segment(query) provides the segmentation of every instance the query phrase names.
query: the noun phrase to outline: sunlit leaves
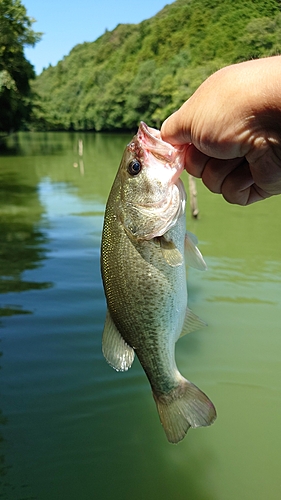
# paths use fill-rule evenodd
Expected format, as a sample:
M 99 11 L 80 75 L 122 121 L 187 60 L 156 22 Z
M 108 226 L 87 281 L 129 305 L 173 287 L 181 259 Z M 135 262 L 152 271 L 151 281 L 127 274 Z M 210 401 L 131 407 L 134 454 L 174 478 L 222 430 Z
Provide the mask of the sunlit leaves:
M 0 133 L 19 128 L 23 120 L 28 120 L 30 109 L 30 94 L 29 79 L 35 76 L 32 65 L 25 59 L 23 49 L 24 45 L 34 45 L 40 38 L 41 34 L 34 32 L 31 28 L 33 21 L 27 16 L 25 7 L 21 4 L 20 0 L 0 0 L 0 107 L 1 111 L 0 118 Z
M 225 65 L 251 58 L 281 53 L 281 25 L 280 2 L 276 0 L 225 0 L 218 2 L 214 0 L 178 0 L 166 7 L 154 17 L 137 25 L 119 25 L 111 32 L 107 32 L 95 42 L 79 45 L 55 67 L 48 68 L 37 79 L 33 87 L 39 95 L 33 126 L 48 129 L 89 129 L 93 130 L 134 129 L 141 119 L 158 128 L 164 119 L 181 105 L 210 74 Z

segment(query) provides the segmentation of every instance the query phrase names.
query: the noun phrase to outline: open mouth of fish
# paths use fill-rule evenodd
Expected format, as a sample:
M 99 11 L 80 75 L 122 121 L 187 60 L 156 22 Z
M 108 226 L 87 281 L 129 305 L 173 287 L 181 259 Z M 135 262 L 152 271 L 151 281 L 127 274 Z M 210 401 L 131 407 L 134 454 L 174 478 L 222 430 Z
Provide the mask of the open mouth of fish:
M 186 145 L 176 147 L 162 140 L 159 130 L 149 127 L 143 122 L 141 122 L 137 133 L 138 145 L 138 152 L 141 158 L 146 159 L 146 155 L 151 160 L 151 156 L 162 163 L 166 168 L 168 173 L 168 180 L 175 184 L 184 169 L 184 158 L 186 150 Z M 135 148 L 136 144 L 134 144 Z

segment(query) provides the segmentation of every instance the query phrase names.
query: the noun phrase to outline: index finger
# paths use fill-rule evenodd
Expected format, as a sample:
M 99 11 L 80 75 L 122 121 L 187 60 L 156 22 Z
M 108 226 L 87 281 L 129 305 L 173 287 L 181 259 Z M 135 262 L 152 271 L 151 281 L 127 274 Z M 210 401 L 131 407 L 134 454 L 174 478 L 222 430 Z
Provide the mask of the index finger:
M 187 150 L 185 158 L 185 168 L 189 174 L 193 175 L 193 176 L 198 178 L 202 177 L 203 172 L 206 166 L 206 165 L 210 159 L 211 158 L 200 151 L 192 144 L 191 143 Z

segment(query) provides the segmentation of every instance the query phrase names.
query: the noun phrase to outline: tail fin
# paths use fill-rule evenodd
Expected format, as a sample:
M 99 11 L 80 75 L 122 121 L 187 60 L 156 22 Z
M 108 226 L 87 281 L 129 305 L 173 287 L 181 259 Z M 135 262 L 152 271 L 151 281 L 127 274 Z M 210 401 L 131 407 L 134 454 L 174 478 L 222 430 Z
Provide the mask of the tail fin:
M 182 379 L 177 387 L 168 393 L 159 395 L 153 394 L 157 407 L 161 423 L 165 431 L 168 441 L 172 443 L 177 443 L 182 440 L 190 427 L 196 428 L 202 426 L 208 426 L 212 424 L 216 417 L 216 410 L 209 398 L 199 389 L 193 384 L 182 377 Z

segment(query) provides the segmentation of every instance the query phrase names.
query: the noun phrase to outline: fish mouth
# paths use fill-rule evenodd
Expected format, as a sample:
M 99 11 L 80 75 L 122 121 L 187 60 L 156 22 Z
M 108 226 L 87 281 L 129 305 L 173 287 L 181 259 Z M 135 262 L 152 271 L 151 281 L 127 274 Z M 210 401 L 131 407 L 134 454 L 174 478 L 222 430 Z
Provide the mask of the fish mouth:
M 179 218 L 185 211 L 186 193 L 180 177 L 185 164 L 186 145 L 177 147 L 163 141 L 159 131 L 141 122 L 137 133 L 128 145 L 129 159 L 136 158 L 143 166 L 142 173 L 134 196 L 125 202 L 126 208 L 126 215 L 122 221 L 124 226 L 134 237 L 147 240 L 161 236 L 176 224 Z
M 179 189 L 180 199 L 183 204 L 186 198 L 185 191 L 179 178 L 184 169 L 184 165 L 185 155 L 187 147 L 183 145 L 176 147 L 162 140 L 160 131 L 148 126 L 141 120 L 137 134 L 137 140 L 140 154 L 148 163 L 154 160 L 160 161 L 165 170 L 163 173 L 163 177 L 167 176 L 167 180 L 172 184 L 176 184 L 175 189 Z M 165 206 L 167 207 L 171 202 L 166 193 L 162 198 L 158 198 L 158 200 L 150 203 L 142 204 L 142 208 L 151 208 L 152 206 L 156 209 Z M 172 198 L 172 194 L 170 194 L 170 198 Z
M 172 163 L 178 155 L 186 149 L 184 145 L 178 146 L 174 146 L 169 143 L 165 142 L 161 137 L 160 131 L 154 128 L 150 127 L 141 120 L 137 134 L 138 139 L 142 144 L 145 147 L 150 150 L 150 152 L 160 159 L 165 159 L 167 162 Z
M 162 162 L 165 166 L 169 168 L 171 176 L 170 179 L 174 184 L 180 176 L 183 170 L 184 170 L 185 158 L 187 147 L 186 145 L 174 146 L 162 140 L 161 135 L 159 130 L 149 127 L 141 120 L 136 137 L 139 144 L 138 151 L 141 157 L 151 155 Z M 136 144 L 134 144 L 135 148 Z

